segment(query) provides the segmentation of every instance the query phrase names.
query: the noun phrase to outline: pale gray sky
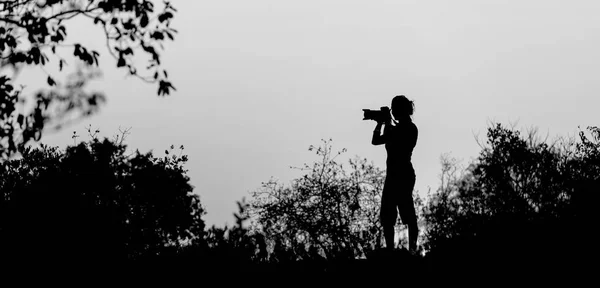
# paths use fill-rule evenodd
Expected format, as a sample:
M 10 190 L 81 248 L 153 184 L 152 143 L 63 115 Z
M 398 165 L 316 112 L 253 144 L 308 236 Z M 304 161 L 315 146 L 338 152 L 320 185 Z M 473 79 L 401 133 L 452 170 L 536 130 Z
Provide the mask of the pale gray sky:
M 424 1 L 349 1 L 302 1 L 266 0 L 206 1 L 174 0 L 173 4 L 179 11 L 172 24 L 180 32 L 167 48 L 163 60 L 178 91 L 165 98 L 156 97 L 156 87 L 125 76 L 124 71 L 113 70 L 114 63 L 104 64 L 105 77 L 92 85 L 108 94 L 108 103 L 100 114 L 56 133 L 44 135 L 43 143 L 63 146 L 74 142 L 70 137 L 73 131 L 84 134 L 84 127 L 90 124 L 105 136 L 116 134 L 119 126 L 133 128 L 127 142 L 130 148 L 145 151 L 152 149 L 159 155 L 172 144 L 183 145 L 190 159 L 187 166 L 192 183 L 208 211 L 205 219 L 209 225 L 232 224 L 236 202 L 273 176 L 286 184 L 300 173 L 288 168 L 317 160 L 307 149 L 310 144 L 319 145 L 321 138 L 333 138 L 334 149 L 348 148 L 348 156 L 357 155 L 368 158 L 384 169 L 386 155 L 383 147 L 369 144 L 374 123 L 362 120 L 362 108 L 376 109 L 389 104 L 394 95 L 403 94 L 416 102 L 414 121 L 419 129 L 419 139 L 413 154 L 413 162 L 417 175 L 416 189 L 423 194 L 438 187 L 439 155 L 447 152 L 466 161 L 480 153 L 474 135 L 484 136 L 489 121 L 518 122 L 519 128 L 538 127 L 543 134 L 568 136 L 576 133 L 577 126 L 598 125 L 600 44 L 600 1 L 552 0 L 486 1 L 482 0 Z M 103 53 L 100 30 L 90 24 L 69 27 L 71 40 L 80 37 Z M 31 71 L 21 76 L 22 81 L 45 80 L 40 72 Z

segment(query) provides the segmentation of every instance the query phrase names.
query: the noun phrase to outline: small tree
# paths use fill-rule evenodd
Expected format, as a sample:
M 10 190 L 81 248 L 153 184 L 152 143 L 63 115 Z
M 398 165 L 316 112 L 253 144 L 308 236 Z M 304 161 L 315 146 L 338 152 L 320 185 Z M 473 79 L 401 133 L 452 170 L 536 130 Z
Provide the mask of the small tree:
M 349 161 L 350 168 L 347 172 L 343 166 L 335 159 L 347 150 L 332 152 L 331 138 L 328 142 L 324 140 L 321 147 L 310 146 L 308 151 L 315 151 L 320 160 L 310 165 L 305 164 L 300 170 L 305 171 L 305 175 L 292 181 L 291 187 L 285 187 L 273 180 L 264 183 L 260 190 L 252 192 L 250 215 L 254 218 L 255 224 L 254 229 L 265 234 L 272 250 L 277 255 L 285 255 L 284 251 L 290 251 L 289 259 L 306 259 L 318 257 L 335 258 L 351 258 L 364 256 L 374 249 L 381 246 L 382 231 L 379 222 L 380 200 L 384 177 L 384 172 L 365 159 L 356 158 Z
M 38 66 L 48 74 L 47 83 L 51 89 L 36 94 L 32 110 L 28 112 L 17 107 L 25 102 L 21 88 L 15 87 L 12 79 L 6 75 L 0 76 L 0 159 L 5 158 L 24 148 L 29 140 L 40 140 L 42 129 L 52 121 L 58 121 L 57 126 L 66 115 L 86 116 L 95 112 L 104 101 L 104 96 L 99 93 L 88 93 L 83 89 L 87 80 L 97 77 L 97 71 L 99 52 L 91 50 L 80 43 L 68 41 L 66 23 L 70 23 L 75 18 L 88 19 L 102 31 L 109 54 L 114 58 L 117 67 L 125 69 L 131 74 L 147 82 L 158 84 L 158 95 L 167 95 L 174 88 L 168 78 L 167 71 L 161 68 L 160 48 L 167 39 L 173 40 L 176 30 L 169 26 L 176 10 L 167 0 L 162 11 L 156 11 L 154 3 L 149 0 L 52 0 L 38 1 L 16 0 L 13 1 L 0 1 L 0 69 L 13 68 L 17 70 L 29 66 Z M 66 83 L 62 83 L 51 71 L 49 65 L 58 69 L 57 75 L 70 62 L 64 57 L 65 53 L 72 53 L 76 63 L 83 64 L 77 72 L 70 77 Z M 148 55 L 148 65 L 140 68 L 135 63 L 134 55 Z

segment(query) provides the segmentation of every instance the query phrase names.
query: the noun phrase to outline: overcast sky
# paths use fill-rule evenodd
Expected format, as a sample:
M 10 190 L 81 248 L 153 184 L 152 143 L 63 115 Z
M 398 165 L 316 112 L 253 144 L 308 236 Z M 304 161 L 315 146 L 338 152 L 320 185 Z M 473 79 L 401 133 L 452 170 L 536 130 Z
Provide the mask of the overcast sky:
M 386 153 L 383 147 L 369 144 L 375 123 L 362 120 L 362 109 L 389 105 L 393 96 L 403 94 L 416 102 L 414 121 L 419 130 L 419 138 L 413 154 L 413 163 L 417 176 L 416 188 L 422 195 L 437 188 L 440 154 L 449 153 L 467 162 L 481 151 L 475 140 L 477 134 L 483 137 L 490 122 L 517 123 L 518 128 L 538 127 L 542 135 L 573 136 L 579 126 L 598 125 L 600 48 L 600 1 L 507 1 L 462 0 L 444 1 L 390 1 L 266 0 L 206 1 L 172 0 L 172 4 L 179 10 L 172 24 L 179 32 L 174 42 L 167 45 L 163 60 L 177 91 L 167 98 L 156 97 L 156 87 L 125 76 L 125 72 L 115 70 L 113 61 L 103 64 L 104 76 L 90 87 L 102 90 L 109 98 L 99 115 L 42 138 L 46 144 L 63 146 L 74 143 L 70 136 L 74 130 L 83 135 L 87 124 L 100 129 L 103 136 L 113 136 L 120 127 L 132 127 L 127 143 L 131 149 L 152 150 L 159 156 L 172 144 L 185 146 L 184 154 L 189 155 L 188 174 L 209 214 L 204 217 L 209 225 L 233 224 L 234 203 L 272 177 L 286 184 L 300 173 L 289 168 L 318 160 L 307 148 L 320 143 L 320 138 L 333 139 L 334 149 L 348 148 L 348 156 L 360 155 L 384 169 Z M 103 52 L 100 27 L 82 24 L 69 26 L 69 36 Z M 20 75 L 19 81 L 45 81 L 43 74 L 33 71 Z M 105 54 L 100 61 L 111 61 Z

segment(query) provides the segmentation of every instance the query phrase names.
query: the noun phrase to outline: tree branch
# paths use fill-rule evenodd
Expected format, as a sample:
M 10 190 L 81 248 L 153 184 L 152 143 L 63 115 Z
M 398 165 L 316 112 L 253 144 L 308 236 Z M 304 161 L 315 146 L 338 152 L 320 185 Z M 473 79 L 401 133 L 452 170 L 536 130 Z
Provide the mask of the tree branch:
M 2 7 L 1 11 L 9 11 L 21 5 L 22 8 L 25 4 L 27 4 L 32 1 L 34 0 L 29 0 L 21 2 L 17 0 L 15 1 L 0 1 L 0 4 L 4 4 L 5 6 Z M 8 3 L 12 3 L 14 5 L 7 6 Z
M 26 26 L 22 24 L 17 21 L 11 19 L 5 18 L 0 18 L 0 21 L 3 22 L 15 25 L 25 29 L 27 28 Z
M 77 15 L 81 14 L 85 15 L 89 17 L 90 16 L 86 14 L 94 11 L 102 8 L 96 7 L 94 8 L 85 10 L 77 9 L 64 11 L 56 14 L 52 16 L 47 18 L 47 21 L 54 19 L 64 20 L 66 19 L 67 20 Z M 70 17 L 59 19 L 59 17 L 64 15 L 71 14 L 71 13 L 75 13 L 75 15 L 71 15 L 71 17 Z

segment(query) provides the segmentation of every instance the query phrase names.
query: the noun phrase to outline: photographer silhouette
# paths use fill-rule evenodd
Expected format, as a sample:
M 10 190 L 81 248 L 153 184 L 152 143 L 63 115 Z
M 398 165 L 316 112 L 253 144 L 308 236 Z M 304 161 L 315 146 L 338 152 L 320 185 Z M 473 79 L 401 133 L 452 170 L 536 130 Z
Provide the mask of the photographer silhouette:
M 411 117 L 414 111 L 414 103 L 403 95 L 392 98 L 391 111 L 394 119 L 387 117 L 377 121 L 377 125 L 373 133 L 372 144 L 377 145 L 384 144 L 387 152 L 386 169 L 386 177 L 382 194 L 381 211 L 380 215 L 387 249 L 394 249 L 394 228 L 398 213 L 403 223 L 408 226 L 409 242 L 409 251 L 416 252 L 418 229 L 412 194 L 416 179 L 416 175 L 411 162 L 412 151 L 416 144 L 418 135 L 418 130 Z M 381 134 L 381 128 L 384 124 L 383 134 Z

